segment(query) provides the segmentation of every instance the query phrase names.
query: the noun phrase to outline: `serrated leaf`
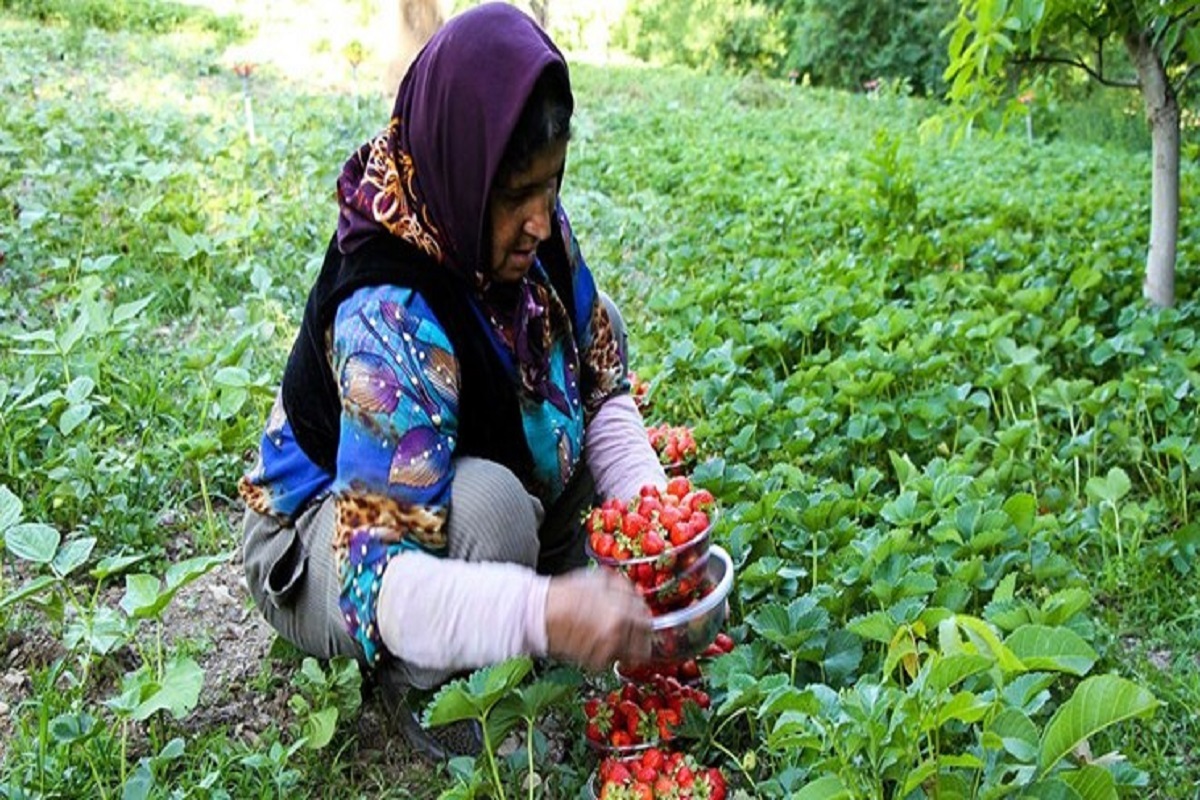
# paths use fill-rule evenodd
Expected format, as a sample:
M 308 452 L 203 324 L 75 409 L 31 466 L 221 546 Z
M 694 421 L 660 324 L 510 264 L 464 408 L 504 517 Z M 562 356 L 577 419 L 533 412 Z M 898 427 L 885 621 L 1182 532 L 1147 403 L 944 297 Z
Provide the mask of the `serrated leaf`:
M 1040 746 L 1038 764 L 1040 774 L 1044 775 L 1066 755 L 1087 738 L 1117 722 L 1135 717 L 1152 715 L 1160 703 L 1151 692 L 1126 679 L 1111 675 L 1090 677 L 1081 682 L 1068 701 L 1061 706 L 1045 729 Z
M 504 695 L 516 688 L 532 670 L 532 661 L 527 657 L 518 657 L 474 672 L 466 679 L 458 679 L 444 686 L 427 706 L 424 713 L 423 724 L 429 728 L 469 719 L 481 720 Z
M 1094 477 L 1089 479 L 1085 488 L 1087 495 L 1094 500 L 1102 502 L 1116 503 L 1127 495 L 1132 489 L 1132 484 L 1126 472 L 1118 467 L 1113 467 L 1104 478 Z
M 1003 505 L 1003 510 L 1017 530 L 1023 536 L 1027 536 L 1032 530 L 1037 514 L 1037 504 L 1035 499 L 1031 494 L 1021 493 L 1008 498 Z
M 5 545 L 12 554 L 24 560 L 41 564 L 48 564 L 53 558 L 61 540 L 61 536 L 55 528 L 42 523 L 31 522 L 18 524 L 8 529 L 5 534 Z
M 889 614 L 883 611 L 877 611 L 866 615 L 857 617 L 849 621 L 846 626 L 846 630 L 864 639 L 885 644 L 889 643 L 898 627 Z

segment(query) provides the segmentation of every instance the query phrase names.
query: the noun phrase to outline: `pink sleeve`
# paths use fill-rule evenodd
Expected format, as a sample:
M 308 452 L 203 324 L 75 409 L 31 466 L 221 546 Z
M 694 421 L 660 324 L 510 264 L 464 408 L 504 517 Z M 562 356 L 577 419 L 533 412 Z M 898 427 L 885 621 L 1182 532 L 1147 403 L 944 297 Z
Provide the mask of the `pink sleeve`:
M 619 394 L 608 399 L 600 408 L 585 432 L 585 452 L 598 492 L 605 498 L 614 497 L 625 501 L 637 496 L 643 485 L 652 484 L 662 487 L 666 485 L 667 477 L 650 443 L 641 414 L 630 394 Z
M 393 558 L 385 569 L 376 612 L 383 643 L 392 655 L 415 666 L 452 671 L 473 669 L 523 654 L 538 656 L 546 654 L 545 603 L 550 579 L 520 565 L 494 562 L 475 563 L 434 557 L 419 551 L 410 551 Z

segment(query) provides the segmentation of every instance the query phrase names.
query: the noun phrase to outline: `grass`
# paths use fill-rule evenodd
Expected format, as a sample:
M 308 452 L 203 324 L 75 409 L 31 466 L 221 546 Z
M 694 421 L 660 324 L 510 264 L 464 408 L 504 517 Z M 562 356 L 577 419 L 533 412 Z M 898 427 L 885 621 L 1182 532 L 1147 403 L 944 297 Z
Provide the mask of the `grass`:
M 156 32 L 39 23 L 14 13 L 30 14 L 30 4 L 0 3 L 0 479 L 23 502 L 24 515 L 75 537 L 96 536 L 96 556 L 140 553 L 158 571 L 188 556 L 227 552 L 237 546 L 236 480 L 247 466 L 336 212 L 331 191 L 343 157 L 383 122 L 389 100 L 376 90 L 313 84 L 264 63 L 249 82 L 259 142 L 250 146 L 243 119 L 242 84 L 229 68 L 227 46 L 237 31 L 263 28 L 203 16 Z M 573 67 L 579 111 L 565 195 L 587 256 L 634 330 L 635 367 L 656 379 L 659 413 L 698 425 L 702 440 L 731 464 L 747 464 L 746 486 L 776 469 L 775 459 L 813 476 L 838 476 L 850 461 L 887 468 L 868 432 L 856 440 L 815 412 L 790 428 L 775 425 L 762 406 L 840 409 L 845 398 L 803 396 L 805 375 L 837 360 L 845 379 L 868 380 L 876 370 L 861 353 L 905 354 L 905 328 L 927 331 L 914 373 L 948 373 L 957 348 L 989 351 L 1012 306 L 982 322 L 967 315 L 975 296 L 998 290 L 1026 302 L 1008 331 L 1100 383 L 1112 366 L 1027 293 L 1089 265 L 1103 273 L 1103 291 L 1078 292 L 1076 323 L 1109 337 L 1128 334 L 1148 217 L 1148 158 L 1128 148 L 1077 139 L 1066 126 L 1054 143 L 980 139 L 954 151 L 918 129 L 931 106 L 900 100 L 803 90 L 781 83 L 637 67 Z M 432 797 L 449 781 L 384 747 L 371 718 L 343 726 L 328 749 L 294 750 L 298 721 L 286 714 L 295 659 L 265 656 L 245 682 L 225 691 L 247 705 L 267 705 L 282 715 L 263 726 L 239 729 L 237 720 L 175 721 L 160 715 L 124 737 L 104 705 L 127 669 L 128 652 L 102 658 L 87 685 L 72 685 L 72 660 L 0 664 L 26 678 L 2 700 L 10 706 L 0 795 L 115 795 L 143 757 L 162 786 L 186 790 L 189 797 Z M 1101 564 L 1102 523 L 1087 517 L 1086 498 L 1063 506 L 1063 550 L 1095 586 L 1102 665 L 1150 688 L 1165 705 L 1153 720 L 1108 730 L 1091 743 L 1094 754 L 1119 748 L 1149 776 L 1150 797 L 1192 797 L 1200 783 L 1197 571 L 1171 572 L 1150 551 L 1166 542 L 1180 503 L 1170 462 L 1154 458 L 1145 443 L 1169 422 L 1170 403 L 1106 418 L 1093 466 L 1138 463 L 1136 503 L 1146 516 L 1130 523 L 1146 538 L 1145 552 Z M 1179 335 L 1194 323 L 1200 246 L 1195 220 L 1184 214 L 1178 279 L 1182 311 Z M 883 275 L 875 287 L 890 302 L 820 293 L 844 274 Z M 0 608 L 5 635 L 54 620 L 55 609 Z M 1045 445 L 1026 454 L 1069 486 L 1072 460 Z M 176 648 L 199 659 L 221 654 L 210 632 L 199 632 Z M 0 596 L 32 577 L 28 569 L 6 558 Z M 1014 417 L 1025 416 L 1034 395 L 1009 384 Z M 930 298 L 938 318 L 905 318 L 900 309 Z M 1195 164 L 1184 165 L 1184 209 L 1195 206 Z M 1200 392 L 1194 360 L 1170 384 Z M 1050 441 L 1067 424 L 1042 407 L 1042 429 Z M 190 737 L 182 755 L 154 759 L 179 734 Z M 993 474 L 1021 467 L 997 445 Z M 117 602 L 119 577 L 99 594 L 96 604 Z M 72 735 L 69 725 L 91 715 L 94 733 Z M 874 339 L 847 365 L 848 341 Z M 1181 358 L 1195 358 L 1196 343 L 1172 345 Z M 1006 275 L 1035 274 L 1035 280 L 1003 287 Z M 731 540 L 742 511 L 727 514 Z M 822 454 L 822 439 L 845 447 Z

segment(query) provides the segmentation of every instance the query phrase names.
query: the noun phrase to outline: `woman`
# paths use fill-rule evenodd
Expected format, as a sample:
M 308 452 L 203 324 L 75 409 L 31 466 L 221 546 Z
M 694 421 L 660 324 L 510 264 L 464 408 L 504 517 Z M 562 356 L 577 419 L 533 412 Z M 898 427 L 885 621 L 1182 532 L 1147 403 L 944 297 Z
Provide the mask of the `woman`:
M 531 19 L 506 4 L 488 4 L 452 19 L 421 52 L 402 81 L 389 127 L 348 159 L 338 183 L 339 221 L 305 312 L 262 443 L 259 461 L 239 487 L 246 501 L 245 566 L 250 591 L 265 617 L 284 637 L 315 656 L 352 655 L 374 670 L 383 685 L 429 689 L 461 671 L 522 654 L 555 656 L 593 669 L 649 656 L 650 614 L 628 581 L 583 567 L 581 512 L 599 496 L 633 497 L 644 483 L 666 483 L 628 390 L 620 319 L 597 290 L 558 201 L 573 108 L 567 65 L 556 47 Z

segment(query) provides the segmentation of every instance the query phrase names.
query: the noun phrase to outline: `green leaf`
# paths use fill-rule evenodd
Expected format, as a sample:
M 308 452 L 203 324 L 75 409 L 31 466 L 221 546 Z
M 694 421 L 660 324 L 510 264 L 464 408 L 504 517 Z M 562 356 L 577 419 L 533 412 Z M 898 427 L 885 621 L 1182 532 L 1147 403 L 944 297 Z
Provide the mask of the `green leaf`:
M 1105 478 L 1095 477 L 1089 479 L 1086 485 L 1086 492 L 1093 500 L 1115 504 L 1131 491 L 1132 485 L 1127 473 L 1119 467 L 1115 467 L 1110 470 Z
M 120 573 L 132 566 L 148 558 L 148 554 L 143 554 L 111 556 L 102 559 L 89 571 L 89 575 L 96 580 L 101 580 Z
M 153 300 L 155 295 L 153 293 L 138 300 L 119 305 L 114 309 L 112 317 L 112 324 L 115 326 L 140 315 L 141 313 Z
M 14 592 L 0 598 L 0 610 L 39 593 L 48 587 L 58 582 L 59 578 L 49 575 L 43 575 L 33 579 Z
M 96 719 L 86 713 L 65 713 L 57 716 L 49 723 L 49 731 L 51 739 L 57 744 L 69 744 L 87 739 L 96 731 Z
M 1027 536 L 1032 529 L 1037 515 L 1037 504 L 1035 498 L 1030 494 L 1022 493 L 1010 497 L 1003 505 L 1003 510 L 1008 516 L 1019 533 L 1023 536 Z
M 884 611 L 877 611 L 866 615 L 857 617 L 849 621 L 845 629 L 864 639 L 885 644 L 889 644 L 899 625 Z
M 939 658 L 930 671 L 928 679 L 928 686 L 935 692 L 947 691 L 971 676 L 987 670 L 992 666 L 993 661 L 985 656 L 960 652 Z
M 1039 774 L 1044 775 L 1061 759 L 1083 741 L 1103 729 L 1117 722 L 1135 717 L 1151 715 L 1160 703 L 1149 691 L 1126 679 L 1111 675 L 1104 675 L 1085 679 L 1076 689 L 1069 700 L 1060 707 L 1046 728 L 1041 741 L 1038 764 Z
M 756 633 L 804 660 L 818 660 L 823 653 L 829 622 L 828 612 L 818 605 L 816 597 L 807 595 L 794 600 L 786 606 L 779 603 L 769 603 L 761 606 L 750 615 L 747 620 Z
M 310 749 L 323 749 L 332 739 L 336 730 L 339 713 L 338 707 L 327 707 L 309 715 L 304 722 L 303 730 L 306 746 Z
M 119 604 L 120 608 L 126 612 L 131 618 L 138 619 L 154 617 L 166 606 L 168 598 L 160 599 L 161 582 L 159 578 L 148 574 L 141 573 L 126 576 L 126 590 Z
M 522 682 L 532 669 L 532 661 L 527 657 L 518 657 L 474 672 L 466 679 L 458 679 L 444 686 L 425 709 L 423 723 L 426 727 L 434 727 L 468 719 L 483 720 L 497 702 Z
M 6 485 L 0 485 L 0 535 L 20 521 L 23 510 L 23 503 Z
M 1003 671 L 1007 673 L 1028 671 L 1024 665 L 998 637 L 988 624 L 980 619 L 964 615 L 955 616 L 955 621 L 973 641 L 978 648 L 988 650 L 994 658 Z
M 840 780 L 835 776 L 826 776 L 806 785 L 792 796 L 792 800 L 848 800 L 852 797 Z
M 17 557 L 34 563 L 47 564 L 53 559 L 61 539 L 59 532 L 51 526 L 41 523 L 22 523 L 9 528 L 4 536 L 7 549 Z
M 1019 628 L 1007 637 L 1004 644 L 1031 670 L 1046 670 L 1070 673 L 1079 676 L 1086 674 L 1092 668 L 1098 657 L 1094 651 L 1078 634 L 1067 628 L 1059 628 L 1036 625 L 1026 625 Z
M 1074 789 L 1083 800 L 1118 800 L 1119 796 L 1116 787 L 1116 783 L 1111 773 L 1099 766 L 1089 765 L 1078 770 L 1059 773 L 1057 777 Z
M 171 660 L 166 666 L 161 681 L 154 685 L 148 696 L 144 695 L 132 714 L 132 718 L 138 721 L 144 721 L 158 711 L 167 709 L 176 720 L 181 719 L 194 708 L 198 701 L 204 678 L 204 672 L 193 659 L 186 657 Z
M 67 576 L 84 564 L 90 556 L 97 541 L 95 537 L 86 537 L 82 538 L 69 540 L 63 544 L 54 557 L 51 563 L 51 567 L 58 576 Z
M 1066 783 L 1056 778 L 1041 781 L 1026 788 L 1021 796 L 1022 800 L 1082 800 L 1078 792 Z
M 1038 751 L 1038 729 L 1028 716 L 1017 708 L 1005 707 L 999 711 L 986 730 L 996 736 L 1004 750 L 1023 763 L 1031 763 L 1036 759 Z
M 60 415 L 58 425 L 60 432 L 65 436 L 69 436 L 90 417 L 93 407 L 91 403 L 82 402 L 70 406 Z

